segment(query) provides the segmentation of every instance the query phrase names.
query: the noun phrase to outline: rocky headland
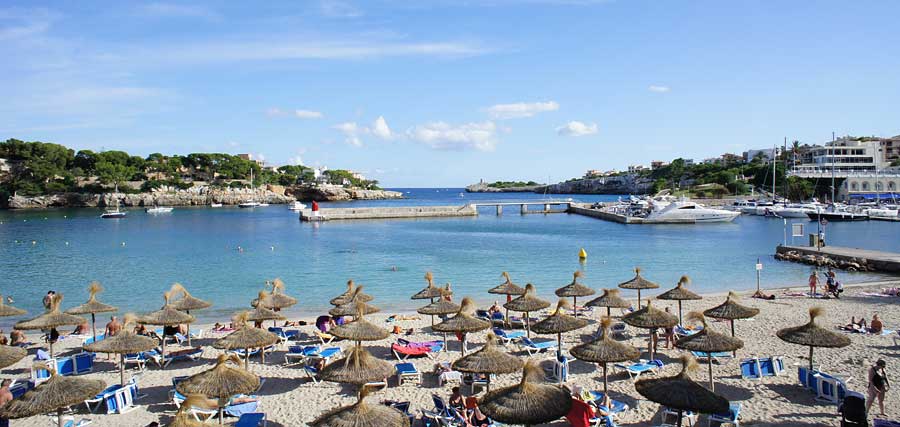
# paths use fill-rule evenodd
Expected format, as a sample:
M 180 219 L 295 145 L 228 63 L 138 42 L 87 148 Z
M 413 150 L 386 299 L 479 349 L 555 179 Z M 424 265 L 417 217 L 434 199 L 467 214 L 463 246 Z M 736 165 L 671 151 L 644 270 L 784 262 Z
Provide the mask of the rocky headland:
M 467 192 L 478 193 L 494 193 L 517 192 L 542 192 L 545 186 L 541 185 L 528 186 L 502 187 L 494 187 L 484 183 L 471 184 L 465 188 Z
M 335 185 L 315 185 L 313 186 L 300 186 L 287 188 L 285 194 L 289 195 L 301 201 L 339 201 L 362 200 L 370 200 L 403 199 L 403 193 L 395 191 L 383 190 L 370 190 L 354 188 L 347 188 Z
M 651 193 L 653 189 L 653 181 L 648 178 L 627 174 L 623 175 L 585 179 L 579 179 L 548 185 L 500 188 L 491 187 L 483 183 L 475 184 L 465 187 L 468 192 L 529 192 L 555 194 L 644 194 Z

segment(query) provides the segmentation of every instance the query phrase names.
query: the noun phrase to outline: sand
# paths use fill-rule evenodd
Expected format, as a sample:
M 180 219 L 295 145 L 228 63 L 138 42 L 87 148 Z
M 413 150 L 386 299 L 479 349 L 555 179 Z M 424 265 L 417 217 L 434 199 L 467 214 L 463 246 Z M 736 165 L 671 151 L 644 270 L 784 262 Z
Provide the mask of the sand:
M 780 328 L 802 324 L 808 320 L 807 308 L 818 305 L 826 309 L 818 324 L 830 328 L 847 323 L 852 315 L 870 318 L 878 312 L 888 329 L 900 329 L 900 311 L 895 310 L 900 299 L 866 296 L 862 292 L 874 292 L 889 284 L 848 287 L 840 300 L 782 296 L 784 290 L 770 290 L 779 297 L 772 302 L 744 297 L 742 303 L 762 309 L 759 317 L 736 323 L 737 335 L 746 343 L 736 359 L 724 360 L 713 366 L 717 391 L 730 400 L 742 403 L 741 424 L 745 426 L 838 426 L 839 420 L 835 405 L 817 401 L 812 393 L 802 388 L 797 382 L 797 366 L 807 366 L 808 348 L 783 343 L 774 334 Z M 251 359 L 250 370 L 267 379 L 260 393 L 261 410 L 267 413 L 269 426 L 302 426 L 329 408 L 353 403 L 356 388 L 339 384 L 309 381 L 300 366 L 282 366 L 286 346 L 282 346 L 261 365 L 258 358 Z M 142 372 L 131 370 L 126 375 L 140 375 L 141 392 L 146 394 L 138 408 L 124 415 L 86 414 L 83 405 L 74 408 L 78 418 L 90 418 L 95 426 L 144 426 L 156 421 L 164 425 L 170 421 L 175 408 L 168 396 L 172 377 L 193 374 L 208 368 L 220 352 L 210 345 L 220 334 L 207 336 L 194 342 L 206 347 L 203 358 L 196 362 L 176 362 L 164 371 L 154 366 Z M 900 354 L 892 336 L 849 335 L 853 344 L 843 349 L 816 349 L 815 365 L 826 372 L 850 377 L 849 389 L 865 393 L 867 368 L 880 358 L 886 359 L 889 378 L 900 380 Z M 388 399 L 411 402 L 411 410 L 419 415 L 421 409 L 432 410 L 431 393 L 447 397 L 453 384 L 438 386 L 436 376 L 430 374 L 437 362 L 454 360 L 460 356 L 458 340 L 451 336 L 448 351 L 440 353 L 435 360 L 420 358 L 411 360 L 424 375 L 421 385 L 406 383 L 398 387 L 394 378 L 390 379 L 388 388 L 372 394 L 370 400 Z M 614 398 L 625 401 L 633 408 L 617 420 L 623 426 L 648 426 L 660 423 L 659 405 L 640 399 L 626 373 L 611 370 L 610 389 Z M 749 357 L 777 356 L 783 356 L 787 372 L 779 377 L 768 377 L 760 381 L 740 379 L 739 359 Z M 594 364 L 576 361 L 571 364 L 568 384 L 593 389 L 602 389 L 602 371 Z M 110 384 L 118 381 L 117 365 L 99 354 L 94 371 L 86 377 L 102 379 Z M 429 317 L 416 321 L 402 321 L 393 323 L 416 332 L 403 338 L 422 341 L 440 338 L 426 331 Z M 674 375 L 680 368 L 677 359 L 683 351 L 660 347 L 659 358 L 667 363 L 658 375 Z M 563 336 L 565 348 L 571 348 L 595 330 L 601 310 L 595 310 L 589 327 Z M 2 371 L 2 378 L 28 377 L 32 356 L 37 347 L 32 347 L 28 358 Z M 390 353 L 390 345 L 398 336 L 393 335 L 384 341 L 367 343 L 368 349 L 378 357 L 397 363 Z M 718 305 L 725 297 L 720 294 L 684 303 L 685 313 Z M 900 419 L 900 392 L 892 390 L 887 393 L 885 407 L 888 419 Z M 13 426 L 45 426 L 51 423 L 46 415 L 11 421 Z M 75 353 L 82 342 L 76 338 L 66 338 L 58 347 L 60 353 Z M 633 337 L 629 342 L 646 350 L 646 334 L 630 327 Z M 494 388 L 519 382 L 519 374 L 497 376 Z M 474 351 L 484 342 L 486 331 L 469 336 L 470 349 Z M 384 320 L 392 313 L 379 313 L 367 317 L 374 323 L 390 327 Z M 542 353 L 530 357 L 548 367 L 553 354 Z M 694 378 L 705 383 L 707 376 L 705 363 L 693 374 Z M 728 333 L 727 322 L 710 322 L 711 327 L 720 332 Z M 678 312 L 675 302 L 654 301 L 657 308 L 669 306 L 674 314 Z M 528 356 L 513 344 L 507 349 L 523 358 Z M 300 330 L 310 337 L 313 326 L 302 326 Z M 538 336 L 539 340 L 556 339 L 550 336 Z M 346 349 L 351 343 L 334 343 Z M 569 425 L 563 420 L 549 425 Z M 232 424 L 237 420 L 231 417 L 226 423 Z M 705 416 L 698 425 L 706 425 Z M 878 413 L 876 404 L 871 413 Z

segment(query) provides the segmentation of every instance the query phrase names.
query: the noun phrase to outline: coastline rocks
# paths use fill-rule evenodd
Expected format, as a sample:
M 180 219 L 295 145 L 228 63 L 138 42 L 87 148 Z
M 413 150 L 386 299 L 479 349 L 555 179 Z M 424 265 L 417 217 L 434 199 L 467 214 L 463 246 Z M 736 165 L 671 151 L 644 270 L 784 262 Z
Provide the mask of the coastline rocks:
M 503 188 L 491 187 L 484 183 L 477 183 L 465 187 L 465 191 L 473 193 L 493 193 L 516 192 L 541 192 L 545 186 L 541 185 L 531 186 L 511 187 Z
M 634 175 L 621 175 L 615 176 L 574 180 L 550 185 L 546 187 L 547 193 L 560 194 L 646 194 L 652 192 L 653 186 L 652 180 Z M 543 186 L 540 191 L 544 190 Z
M 867 260 L 858 258 L 842 259 L 835 259 L 822 255 L 813 255 L 811 254 L 803 255 L 796 251 L 788 251 L 783 253 L 779 252 L 773 256 L 776 260 L 802 263 L 822 267 L 829 267 L 844 270 L 851 272 L 864 271 L 876 271 L 873 266 L 868 265 Z
M 306 186 L 292 187 L 285 190 L 286 194 L 302 201 L 338 201 L 361 200 L 370 200 L 399 199 L 403 198 L 403 193 L 394 191 L 382 190 L 369 190 L 350 188 L 345 188 L 341 186 L 331 185 L 319 185 L 317 186 Z
M 148 193 L 127 194 L 123 193 L 108 193 L 100 194 L 78 193 L 64 193 L 31 197 L 17 196 L 10 197 L 8 201 L 8 209 L 35 209 L 57 207 L 101 207 L 114 206 L 118 200 L 119 205 L 124 207 L 163 206 L 199 206 L 220 203 L 224 205 L 235 205 L 252 200 L 263 203 L 278 204 L 284 204 L 294 202 L 295 198 L 264 189 L 214 189 L 205 186 L 179 190 L 163 187 Z

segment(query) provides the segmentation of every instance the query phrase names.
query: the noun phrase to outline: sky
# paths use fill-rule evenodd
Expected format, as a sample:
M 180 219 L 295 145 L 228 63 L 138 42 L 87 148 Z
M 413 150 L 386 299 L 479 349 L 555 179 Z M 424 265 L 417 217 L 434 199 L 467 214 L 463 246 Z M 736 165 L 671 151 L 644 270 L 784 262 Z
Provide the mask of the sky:
M 900 32 L 895 30 L 900 1 L 853 2 L 568 0 L 372 0 L 368 1 L 308 0 L 252 2 L 3 2 L 0 6 L 0 95 L 0 137 L 59 143 L 77 149 L 124 150 L 134 154 L 207 152 L 250 153 L 273 165 L 298 164 L 357 170 L 389 187 L 459 187 L 480 180 L 559 181 L 582 175 L 588 169 L 623 169 L 630 165 L 681 157 L 699 159 L 782 143 L 784 138 L 822 144 L 836 134 L 891 136 L 900 133 Z

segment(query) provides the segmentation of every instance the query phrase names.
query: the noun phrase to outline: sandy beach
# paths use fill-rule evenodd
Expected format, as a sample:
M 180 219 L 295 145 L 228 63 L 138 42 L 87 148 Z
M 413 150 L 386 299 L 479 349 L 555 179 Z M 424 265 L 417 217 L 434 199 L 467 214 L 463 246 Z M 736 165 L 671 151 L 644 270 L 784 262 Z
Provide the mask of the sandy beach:
M 735 323 L 737 335 L 746 346 L 737 352 L 737 359 L 724 359 L 713 365 L 717 391 L 733 402 L 741 402 L 741 426 L 838 426 L 839 420 L 835 405 L 817 401 L 814 394 L 802 388 L 797 382 L 797 367 L 807 365 L 808 348 L 785 343 L 774 336 L 777 329 L 807 323 L 809 307 L 822 306 L 826 313 L 818 319 L 820 325 L 834 330 L 836 325 L 848 323 L 850 316 L 863 316 L 868 320 L 877 312 L 888 329 L 900 329 L 900 313 L 895 308 L 900 298 L 863 295 L 894 285 L 883 283 L 848 287 L 840 300 L 785 296 L 785 289 L 770 289 L 777 297 L 773 302 L 749 298 L 749 293 L 743 293 L 742 303 L 762 310 L 756 318 Z M 260 392 L 261 410 L 267 414 L 269 426 L 302 426 L 330 408 L 351 403 L 355 400 L 355 388 L 328 382 L 312 383 L 299 366 L 282 366 L 287 345 L 282 345 L 261 365 L 258 358 L 251 358 L 250 370 L 266 379 Z M 134 370 L 126 372 L 126 377 L 138 374 L 141 393 L 147 394 L 139 402 L 138 408 L 125 415 L 86 414 L 83 405 L 77 408 L 76 418 L 90 418 L 96 427 L 144 426 L 156 421 L 164 425 L 172 419 L 175 408 L 169 397 L 172 377 L 190 375 L 209 368 L 220 351 L 211 347 L 212 341 L 224 335 L 205 332 L 204 337 L 193 342 L 206 348 L 201 360 L 193 362 L 175 362 L 163 371 L 153 365 L 142 372 Z M 896 333 L 889 336 L 848 334 L 853 344 L 843 349 L 816 349 L 815 365 L 826 372 L 850 378 L 849 389 L 865 393 L 867 368 L 880 358 L 886 359 L 888 378 L 900 378 L 899 352 L 894 344 Z M 423 374 L 421 386 L 407 382 L 398 386 L 394 378 L 389 379 L 389 387 L 370 396 L 371 401 L 386 399 L 411 402 L 411 410 L 418 415 L 421 409 L 432 410 L 431 393 L 447 397 L 453 384 L 438 385 L 437 377 L 431 374 L 436 363 L 460 358 L 460 343 L 451 335 L 447 351 L 438 354 L 435 360 L 424 358 L 410 359 Z M 632 408 L 616 420 L 621 426 L 650 426 L 660 423 L 659 405 L 640 398 L 627 374 L 610 369 L 610 389 L 613 397 L 629 404 Z M 389 346 L 398 337 L 416 341 L 439 339 L 440 335 L 428 332 L 429 318 L 388 323 L 384 320 L 393 313 L 383 312 L 367 316 L 368 320 L 387 328 L 397 325 L 415 332 L 411 335 L 394 335 L 383 341 L 367 343 L 369 350 L 377 357 L 396 363 Z M 760 381 L 741 379 L 739 363 L 741 358 L 783 356 L 786 370 L 783 376 L 764 378 Z M 594 390 L 602 388 L 602 370 L 596 365 L 576 360 L 571 363 L 568 384 Z M 110 384 L 118 382 L 118 371 L 113 359 L 98 354 L 93 372 L 88 377 L 101 379 Z M 591 323 L 587 328 L 563 335 L 566 350 L 584 341 L 596 328 L 603 309 L 590 313 Z M 41 346 L 31 346 L 28 357 L 3 371 L 2 378 L 23 378 L 28 376 L 33 354 Z M 658 375 L 673 375 L 681 368 L 676 359 L 684 352 L 676 349 L 666 349 L 660 344 L 660 357 L 666 364 Z M 707 294 L 702 301 L 685 301 L 684 312 L 707 309 L 723 302 L 724 294 Z M 888 419 L 900 419 L 900 395 L 892 390 L 887 393 L 885 404 Z M 629 327 L 632 337 L 627 342 L 644 350 L 643 358 L 647 357 L 646 332 Z M 57 353 L 66 354 L 78 352 L 82 340 L 71 337 L 61 340 Z M 42 426 L 50 424 L 48 416 L 11 421 L 13 426 Z M 301 318 L 311 325 L 298 327 L 303 338 L 297 344 L 313 343 L 313 318 Z M 498 376 L 492 386 L 499 387 L 519 382 L 520 374 Z M 486 331 L 469 335 L 469 347 L 473 352 L 485 341 Z M 540 353 L 530 357 L 548 367 L 553 353 Z M 705 385 L 707 374 L 705 362 L 692 376 Z M 709 326 L 720 332 L 728 333 L 728 323 L 711 321 Z M 669 307 L 677 314 L 676 302 L 654 301 L 655 308 Z M 508 351 L 525 358 L 530 356 L 515 345 L 509 345 Z M 353 343 L 341 341 L 332 343 L 347 350 Z M 191 328 L 210 331 L 210 324 Z M 550 425 L 569 425 L 563 419 Z M 538 340 L 556 339 L 550 336 L 537 336 Z M 699 424 L 706 425 L 705 416 L 701 416 Z M 36 342 L 38 337 L 30 333 L 29 338 Z M 225 420 L 234 424 L 235 418 Z M 877 403 L 872 412 L 877 414 Z

